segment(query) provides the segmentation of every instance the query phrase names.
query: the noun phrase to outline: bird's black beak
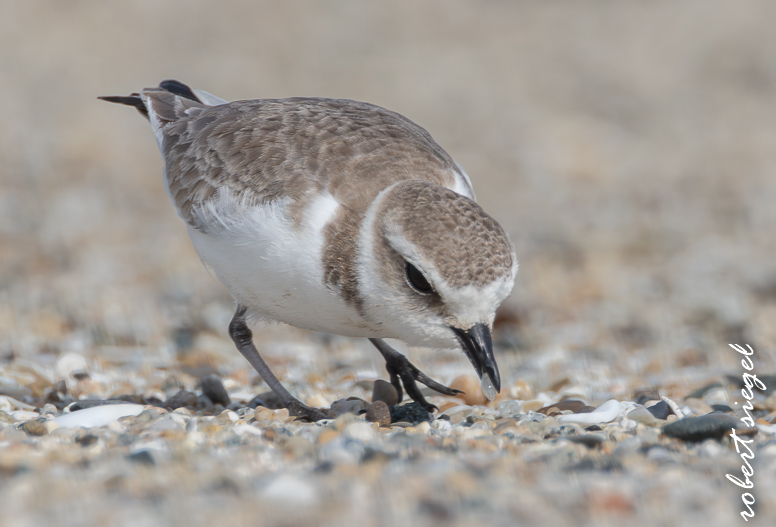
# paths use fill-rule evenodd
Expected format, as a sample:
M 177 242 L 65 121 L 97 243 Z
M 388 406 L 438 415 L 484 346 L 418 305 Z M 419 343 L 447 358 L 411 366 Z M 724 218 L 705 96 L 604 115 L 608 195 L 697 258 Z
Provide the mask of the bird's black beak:
M 499 370 L 493 352 L 492 339 L 490 329 L 484 324 L 478 324 L 467 330 L 451 327 L 451 328 L 458 338 L 464 351 L 481 379 L 486 372 L 497 392 L 500 392 L 501 384 Z

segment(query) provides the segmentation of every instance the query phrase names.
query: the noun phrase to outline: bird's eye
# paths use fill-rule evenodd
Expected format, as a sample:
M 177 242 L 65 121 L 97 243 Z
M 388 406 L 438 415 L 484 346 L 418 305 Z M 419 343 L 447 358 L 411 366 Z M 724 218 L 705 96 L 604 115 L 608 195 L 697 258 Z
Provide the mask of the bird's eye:
M 407 278 L 411 286 L 418 292 L 424 294 L 432 292 L 432 287 L 425 277 L 415 266 L 408 262 L 407 263 L 406 268 Z

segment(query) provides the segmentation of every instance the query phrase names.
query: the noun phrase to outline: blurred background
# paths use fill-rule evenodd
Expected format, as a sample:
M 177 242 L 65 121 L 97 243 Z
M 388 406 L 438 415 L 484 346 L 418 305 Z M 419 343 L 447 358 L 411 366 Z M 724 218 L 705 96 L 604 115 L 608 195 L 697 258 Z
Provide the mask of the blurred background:
M 53 367 L 68 352 L 86 357 L 95 369 L 119 366 L 148 373 L 179 368 L 194 376 L 208 367 L 247 383 L 254 376 L 225 334 L 233 307 L 228 293 L 201 265 L 163 189 L 161 159 L 148 123 L 132 110 L 98 101 L 98 95 L 123 95 L 172 77 L 228 100 L 296 96 L 338 97 L 371 102 L 401 113 L 426 128 L 472 177 L 479 203 L 504 225 L 515 245 L 521 265 L 514 293 L 501 311 L 496 335 L 503 375 L 513 384 L 522 379 L 535 393 L 560 381 L 583 386 L 591 400 L 629 395 L 638 387 L 654 387 L 681 396 L 709 379 L 741 369 L 727 342 L 752 344 L 759 372 L 772 372 L 776 358 L 776 6 L 768 0 L 615 2 L 399 1 L 388 3 L 344 1 L 223 1 L 46 2 L 29 0 L 0 4 L 0 350 L 1 369 L 20 362 Z M 345 365 L 384 373 L 369 344 L 308 333 L 284 326 L 260 327 L 257 336 L 282 372 L 287 356 L 324 371 L 324 380 L 338 371 L 329 359 L 343 353 Z M 471 367 L 460 356 L 412 352 L 414 360 L 442 381 Z M 314 390 L 301 382 L 293 389 L 310 397 Z

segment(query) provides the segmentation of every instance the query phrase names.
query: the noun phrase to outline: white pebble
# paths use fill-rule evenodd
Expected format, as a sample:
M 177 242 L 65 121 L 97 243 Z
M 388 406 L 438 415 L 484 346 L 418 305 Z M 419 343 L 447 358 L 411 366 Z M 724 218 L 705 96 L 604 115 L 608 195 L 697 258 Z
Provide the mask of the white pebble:
M 610 422 L 617 418 L 620 413 L 621 405 L 619 401 L 613 399 L 604 403 L 597 408 L 593 412 L 558 416 L 557 421 L 561 423 L 598 424 Z
M 116 405 L 104 405 L 77 411 L 52 419 L 59 427 L 70 428 L 82 427 L 87 428 L 102 427 L 125 416 L 138 416 L 145 408 L 145 406 L 134 404 L 120 404 Z
M 36 412 L 29 411 L 25 410 L 19 410 L 15 411 L 12 411 L 8 414 L 12 417 L 17 421 L 29 421 L 35 419 L 37 419 L 40 415 Z
M 34 410 L 37 408 L 35 406 L 20 402 L 12 397 L 4 395 L 0 395 L 0 410 L 4 411 L 7 413 L 14 410 Z

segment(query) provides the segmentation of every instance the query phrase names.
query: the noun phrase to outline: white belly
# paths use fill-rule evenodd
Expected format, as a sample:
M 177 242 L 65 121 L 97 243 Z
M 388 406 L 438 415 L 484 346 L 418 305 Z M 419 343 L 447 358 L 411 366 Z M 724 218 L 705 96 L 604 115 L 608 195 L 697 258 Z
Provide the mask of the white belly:
M 280 321 L 305 329 L 358 337 L 380 337 L 365 320 L 333 290 L 324 284 L 321 255 L 324 244 L 323 230 L 336 211 L 338 204 L 329 194 L 313 201 L 301 226 L 295 227 L 285 213 L 286 204 L 278 203 L 263 207 L 247 207 L 226 196 L 208 204 L 199 216 L 209 232 L 202 232 L 189 226 L 189 234 L 200 258 L 213 269 L 216 275 L 240 304 L 262 319 Z

